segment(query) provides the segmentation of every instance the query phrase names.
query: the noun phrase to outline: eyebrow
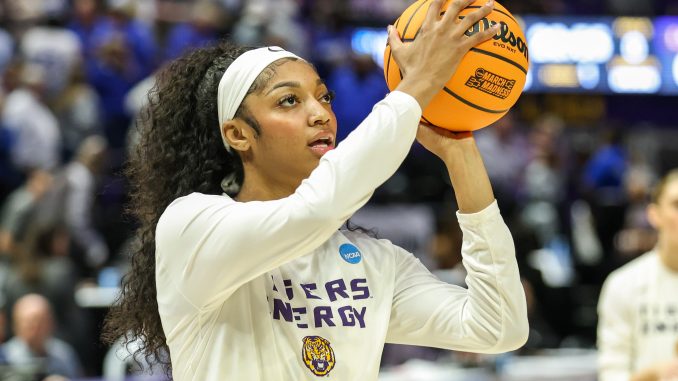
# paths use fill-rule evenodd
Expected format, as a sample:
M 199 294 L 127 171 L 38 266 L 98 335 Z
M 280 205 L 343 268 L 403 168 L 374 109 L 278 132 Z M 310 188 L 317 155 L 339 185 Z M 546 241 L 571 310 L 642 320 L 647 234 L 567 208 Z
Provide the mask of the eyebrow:
M 300 88 L 301 86 L 299 82 L 293 81 L 284 81 L 286 82 L 281 82 L 274 85 L 265 95 L 269 94 L 276 89 L 283 87 L 289 87 Z
M 281 82 L 276 84 L 268 91 L 267 91 L 265 95 L 269 94 L 275 90 L 282 87 L 287 87 L 300 88 L 301 86 L 300 82 L 294 81 L 284 81 L 286 82 Z M 323 80 L 319 78 L 316 82 L 317 87 L 318 86 L 323 85 L 325 84 Z

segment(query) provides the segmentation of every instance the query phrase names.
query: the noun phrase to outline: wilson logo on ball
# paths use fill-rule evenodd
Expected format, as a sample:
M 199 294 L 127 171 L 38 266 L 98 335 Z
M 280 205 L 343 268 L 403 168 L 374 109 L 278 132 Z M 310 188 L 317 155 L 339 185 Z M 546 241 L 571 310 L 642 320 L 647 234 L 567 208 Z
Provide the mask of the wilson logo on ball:
M 469 77 L 465 84 L 466 86 L 477 89 L 501 99 L 504 99 L 509 96 L 515 85 L 516 80 L 510 80 L 483 68 L 476 69 L 476 71 L 474 76 Z
M 508 24 L 502 21 L 500 23 L 500 32 L 492 38 L 496 41 L 500 41 L 505 44 L 507 44 L 516 49 L 527 59 L 529 59 L 528 47 L 525 42 L 521 37 L 517 37 L 510 29 Z M 479 22 L 473 25 L 470 29 L 465 32 L 465 35 L 469 37 L 481 31 L 481 24 L 483 27 L 482 31 L 488 29 L 497 24 L 497 22 L 483 17 Z M 465 18 L 464 16 L 457 17 L 461 20 Z

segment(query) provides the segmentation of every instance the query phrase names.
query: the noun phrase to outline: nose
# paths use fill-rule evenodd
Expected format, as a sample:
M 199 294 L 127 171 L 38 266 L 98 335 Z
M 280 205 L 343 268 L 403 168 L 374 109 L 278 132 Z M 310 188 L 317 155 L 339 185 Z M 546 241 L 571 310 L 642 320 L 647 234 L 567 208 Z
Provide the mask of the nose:
M 309 113 L 309 118 L 308 122 L 309 126 L 321 126 L 325 125 L 329 123 L 331 118 L 330 111 L 322 104 L 318 100 L 314 100 L 308 103 L 310 108 Z

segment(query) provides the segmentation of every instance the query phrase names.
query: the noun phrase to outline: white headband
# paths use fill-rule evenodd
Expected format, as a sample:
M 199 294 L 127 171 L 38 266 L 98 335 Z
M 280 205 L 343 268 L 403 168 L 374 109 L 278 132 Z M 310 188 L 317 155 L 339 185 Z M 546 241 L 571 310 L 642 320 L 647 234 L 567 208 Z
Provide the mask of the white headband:
M 277 46 L 271 46 L 250 50 L 242 54 L 235 60 L 231 64 L 227 69 L 219 82 L 218 91 L 218 111 L 219 127 L 223 142 L 227 150 L 231 151 L 222 129 L 224 122 L 233 119 L 237 110 L 243 101 L 249 89 L 262 71 L 270 64 L 280 59 L 289 57 L 293 58 L 302 59 L 300 57 Z

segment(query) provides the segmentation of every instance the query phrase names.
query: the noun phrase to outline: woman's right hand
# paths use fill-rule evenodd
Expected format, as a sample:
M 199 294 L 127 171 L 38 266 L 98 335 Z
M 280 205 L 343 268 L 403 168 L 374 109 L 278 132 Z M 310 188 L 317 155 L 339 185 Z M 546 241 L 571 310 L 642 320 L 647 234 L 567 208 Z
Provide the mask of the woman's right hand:
M 403 79 L 395 89 L 412 95 L 418 102 L 423 110 L 444 85 L 453 75 L 464 55 L 473 47 L 493 37 L 499 30 L 499 24 L 468 37 L 464 33 L 492 11 L 494 4 L 493 0 L 489 0 L 485 5 L 460 20 L 458 16 L 459 12 L 471 4 L 474 0 L 453 0 L 444 15 L 440 16 L 441 10 L 444 0 L 433 0 L 415 40 L 410 43 L 403 43 L 395 27 L 389 25 L 388 40 L 393 56 L 401 71 Z

